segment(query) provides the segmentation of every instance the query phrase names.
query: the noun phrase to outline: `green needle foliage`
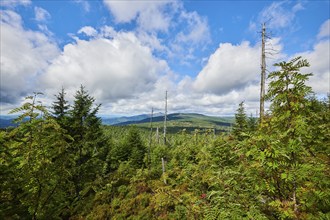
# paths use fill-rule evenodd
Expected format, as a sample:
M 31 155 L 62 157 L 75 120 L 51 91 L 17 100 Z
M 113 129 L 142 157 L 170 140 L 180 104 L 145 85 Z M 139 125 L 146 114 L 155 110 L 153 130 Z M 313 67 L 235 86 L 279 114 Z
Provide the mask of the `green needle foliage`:
M 55 116 L 56 118 L 61 119 L 66 116 L 68 115 L 68 110 L 70 106 L 69 106 L 68 102 L 65 98 L 66 92 L 65 94 L 65 90 L 62 86 L 62 88 L 58 95 L 55 95 L 56 99 L 53 104 L 52 106 L 53 112 L 52 112 Z
M 56 95 L 55 96 L 56 100 L 53 102 L 52 107 L 52 113 L 57 121 L 62 127 L 63 128 L 67 129 L 69 128 L 65 126 L 68 125 L 69 114 L 68 110 L 69 111 L 70 106 L 65 98 L 66 92 L 65 94 L 65 89 L 62 87 L 61 91 Z
M 235 122 L 233 126 L 232 130 L 234 137 L 240 141 L 244 140 L 246 136 L 246 132 L 248 131 L 248 120 L 246 115 L 244 106 L 244 102 L 241 102 L 238 107 L 237 112 L 235 115 Z

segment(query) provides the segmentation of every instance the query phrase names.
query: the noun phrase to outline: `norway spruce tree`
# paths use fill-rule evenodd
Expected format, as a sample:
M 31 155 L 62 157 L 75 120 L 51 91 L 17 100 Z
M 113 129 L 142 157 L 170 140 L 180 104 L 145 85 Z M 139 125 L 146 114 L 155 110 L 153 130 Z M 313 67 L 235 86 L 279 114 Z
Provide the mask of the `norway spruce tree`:
M 144 164 L 144 157 L 146 152 L 146 148 L 143 143 L 140 135 L 137 129 L 135 128 L 131 128 L 126 139 L 125 148 L 126 150 L 127 148 L 130 152 L 129 160 L 130 159 L 132 163 L 132 165 L 136 168 L 141 168 Z
M 68 115 L 69 106 L 68 102 L 65 98 L 65 94 L 66 95 L 64 87 L 63 86 L 61 90 L 56 96 L 55 94 L 56 99 L 53 103 L 52 107 L 53 111 L 52 113 L 53 113 L 55 117 L 60 119 Z
M 64 87 L 62 87 L 61 91 L 56 95 L 55 96 L 56 100 L 53 103 L 51 109 L 52 107 L 52 113 L 57 122 L 61 125 L 61 127 L 67 130 L 69 129 L 68 117 L 70 105 L 68 103 L 65 96 L 66 95 Z
M 248 131 L 248 125 L 247 116 L 245 112 L 244 103 L 245 102 L 241 102 L 238 107 L 237 112 L 235 115 L 235 122 L 233 126 L 233 133 L 234 137 L 241 141 L 242 140 L 243 140 L 245 135 L 244 133 Z
M 72 144 L 72 149 L 76 163 L 73 179 L 75 189 L 76 197 L 81 197 L 81 192 L 86 184 L 89 185 L 102 170 L 103 165 L 99 155 L 104 152 L 105 142 L 101 126 L 101 119 L 96 115 L 99 109 L 100 105 L 94 106 L 95 99 L 89 95 L 84 86 L 81 86 L 74 96 L 75 100 L 69 115 L 69 132 L 74 140 Z

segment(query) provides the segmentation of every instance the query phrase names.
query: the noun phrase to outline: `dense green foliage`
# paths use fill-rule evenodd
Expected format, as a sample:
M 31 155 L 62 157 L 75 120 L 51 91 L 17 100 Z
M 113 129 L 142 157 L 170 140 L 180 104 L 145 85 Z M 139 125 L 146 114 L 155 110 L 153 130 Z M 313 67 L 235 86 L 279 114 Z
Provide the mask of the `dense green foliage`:
M 276 64 L 279 69 L 269 75 L 269 88 L 267 97 L 271 102 L 270 110 L 259 125 L 256 118 L 246 116 L 243 103 L 239 104 L 232 133 L 215 134 L 213 129 L 188 131 L 184 130 L 167 136 L 169 143 L 165 146 L 159 139 L 154 129 L 151 136 L 150 131 L 136 127 L 123 127 L 101 126 L 100 120 L 96 115 L 100 106 L 94 104 L 94 100 L 82 86 L 76 93 L 74 103 L 70 106 L 66 103 L 64 89 L 60 92 L 53 104 L 53 115 L 38 101 L 38 93 L 28 98 L 22 107 L 13 110 L 13 113 L 21 112 L 21 116 L 16 120 L 21 124 L 14 129 L 0 132 L 0 186 L 1 190 L 0 203 L 0 219 L 330 219 L 330 97 L 326 100 L 319 100 L 313 96 L 311 88 L 305 85 L 310 74 L 301 74 L 300 69 L 309 66 L 308 62 L 299 57 L 290 61 Z M 164 173 L 161 158 L 166 160 Z

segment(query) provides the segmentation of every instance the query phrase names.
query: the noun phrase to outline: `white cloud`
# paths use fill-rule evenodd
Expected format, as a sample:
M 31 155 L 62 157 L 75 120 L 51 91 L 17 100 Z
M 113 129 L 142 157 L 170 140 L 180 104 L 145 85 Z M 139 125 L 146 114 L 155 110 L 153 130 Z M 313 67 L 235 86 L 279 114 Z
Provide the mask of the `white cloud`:
M 104 3 L 108 8 L 114 17 L 117 23 L 127 23 L 137 19 L 137 23 L 141 29 L 148 31 L 162 31 L 166 32 L 170 26 L 171 17 L 166 10 L 166 6 L 170 4 L 172 5 L 173 1 L 107 1 L 105 0 Z
M 121 23 L 131 22 L 133 20 L 138 16 L 138 13 L 146 8 L 149 3 L 145 2 L 138 1 L 134 2 L 124 1 L 107 1 L 105 0 L 104 3 L 108 8 L 114 17 L 116 22 Z
M 255 115 L 259 108 L 260 78 L 260 56 L 261 50 L 260 45 L 251 46 L 249 42 L 245 41 L 238 45 L 227 43 L 220 44 L 218 49 L 210 56 L 207 63 L 195 79 L 185 79 L 182 88 L 186 88 L 180 90 L 179 94 L 183 95 L 182 102 L 174 101 L 177 109 L 183 109 L 192 108 L 191 111 L 208 114 L 217 115 L 233 115 L 241 101 L 245 101 L 247 113 Z M 271 60 L 267 59 L 268 67 L 270 71 L 272 63 L 277 62 L 280 57 L 282 59 L 280 39 L 277 38 L 270 41 L 274 49 L 280 53 L 276 56 L 273 56 Z
M 55 35 L 48 29 L 47 25 L 43 24 L 39 24 L 37 25 L 39 29 L 39 30 L 48 36 L 52 37 Z
M 317 36 L 318 39 L 329 37 L 330 37 L 330 19 L 328 19 L 328 20 L 324 22 L 320 28 L 319 34 Z
M 300 11 L 300 10 L 304 10 L 305 8 L 302 3 L 303 2 L 298 2 L 293 6 L 292 11 L 293 12 L 295 12 L 293 13 Z
M 78 34 L 84 33 L 86 36 L 95 36 L 97 35 L 97 31 L 92 27 L 90 26 L 85 26 L 81 28 L 78 32 Z
M 166 2 L 159 2 L 156 6 L 156 4 L 150 4 L 150 2 L 149 1 L 150 7 L 145 8 L 145 10 L 140 12 L 139 16 L 137 20 L 137 21 L 139 25 L 143 30 L 150 31 L 160 31 L 167 32 L 169 28 L 171 20 L 171 16 L 166 13 L 164 8 Z
M 148 113 L 153 106 L 155 112 L 164 112 L 164 106 L 165 90 L 168 90 L 168 109 L 169 113 L 180 112 L 196 112 L 204 114 L 221 116 L 228 115 L 233 115 L 238 106 L 241 101 L 245 101 L 247 112 L 254 114 L 259 107 L 259 83 L 252 84 L 240 90 L 236 90 L 222 95 L 207 93 L 197 93 L 192 87 L 193 80 L 186 76 L 177 84 L 174 79 L 177 76 L 169 74 L 158 79 L 153 90 L 149 92 L 141 93 L 136 99 L 122 99 L 116 102 L 113 102 L 110 107 L 113 112 L 126 115 L 133 112 L 138 114 L 141 113 Z
M 310 64 L 310 68 L 301 69 L 305 72 L 312 73 L 314 74 L 306 84 L 312 87 L 313 91 L 320 95 L 325 95 L 330 92 L 330 61 L 329 63 L 330 57 L 330 40 L 325 40 L 318 43 L 314 46 L 313 50 L 302 53 L 297 54 L 292 57 L 301 56 L 305 59 L 307 59 Z
M 260 12 L 256 21 L 250 22 L 250 27 L 248 28 L 252 31 L 256 31 L 256 28 L 260 26 L 260 24 L 265 23 L 266 23 L 267 27 L 274 30 L 277 29 L 286 29 L 286 32 L 291 29 L 294 30 L 295 26 L 294 21 L 296 17 L 296 13 L 305 9 L 301 1 L 297 3 L 292 6 L 293 2 L 287 1 L 277 1 L 275 2 L 274 2 L 269 6 L 265 8 Z
M 116 101 L 111 104 L 111 111 L 121 114 L 127 115 L 133 112 L 138 114 L 143 113 L 149 113 L 153 107 L 155 112 L 163 112 L 164 110 L 165 91 L 168 90 L 168 104 L 171 105 L 171 111 L 173 111 L 173 107 L 172 104 L 174 99 L 178 94 L 176 89 L 176 85 L 173 80 L 174 76 L 170 73 L 167 74 L 160 77 L 154 82 L 154 88 L 150 91 L 141 92 L 138 96 L 132 99 L 121 99 Z
M 175 59 L 180 60 L 179 62 L 183 65 L 189 66 L 191 62 L 196 62 L 197 59 L 195 53 L 197 49 L 203 50 L 207 45 L 207 44 L 211 42 L 211 36 L 209 26 L 206 18 L 201 16 L 195 12 L 188 12 L 183 9 L 177 19 L 178 32 L 175 36 L 173 41 L 169 44 L 172 53 L 170 55 Z M 197 61 L 197 62 L 201 62 L 201 60 Z
M 51 92 L 53 92 L 62 86 L 69 89 L 74 88 L 78 88 L 80 84 L 84 84 L 98 100 L 103 103 L 111 102 L 116 100 L 137 97 L 142 92 L 146 92 L 152 90 L 157 79 L 162 75 L 169 71 L 169 68 L 164 60 L 159 60 L 152 55 L 150 48 L 143 46 L 136 36 L 132 33 L 119 32 L 114 34 L 113 39 L 108 39 L 101 36 L 88 40 L 83 40 L 77 39 L 76 43 L 66 45 L 62 53 L 49 67 L 46 73 L 41 77 L 40 86 L 43 86 Z
M 12 8 L 20 5 L 26 6 L 31 4 L 31 0 L 3 0 L 1 1 L 0 2 L 0 6 L 8 7 Z
M 1 21 L 1 24 L 7 25 L 17 29 L 21 28 L 22 24 L 22 20 L 20 15 L 13 11 L 9 10 L 2 10 L 0 11 L 1 15 L 0 17 Z
M 1 24 L 0 41 L 1 51 L 1 96 L 2 108 L 5 103 L 13 103 L 34 90 L 34 83 L 38 74 L 40 74 L 48 65 L 48 64 L 59 52 L 56 44 L 49 39 L 45 34 L 38 32 L 24 29 L 22 26 L 22 21 L 20 16 L 14 12 L 6 10 L 8 11 L 1 11 Z
M 164 44 L 164 41 L 156 36 L 156 34 L 150 34 L 143 31 L 139 31 L 135 34 L 137 34 L 137 36 L 141 42 L 151 48 L 152 50 L 160 52 L 164 52 L 168 54 L 171 54 L 171 52 L 168 47 Z
M 195 44 L 204 43 L 210 40 L 210 34 L 207 19 L 204 17 L 199 16 L 196 12 L 189 12 L 183 11 L 180 15 L 180 19 L 184 24 L 184 29 L 178 33 L 176 37 L 176 41 L 179 43 L 184 43 Z
M 294 18 L 295 18 L 295 13 L 300 10 L 297 10 L 302 7 L 297 7 L 296 5 L 290 10 L 286 7 L 283 6 L 287 3 L 283 2 L 274 2 L 267 8 L 266 8 L 262 11 L 259 18 L 264 20 L 264 22 L 270 21 L 269 22 L 268 26 L 273 29 L 278 28 L 283 28 L 291 25 Z
M 114 29 L 113 27 L 105 25 L 106 26 L 101 27 L 99 33 L 100 31 L 99 35 L 102 37 L 107 38 L 112 38 L 117 35 L 117 33 Z
M 206 65 L 198 75 L 194 83 L 194 87 L 197 91 L 213 93 L 218 94 L 224 94 L 229 92 L 237 88 L 240 88 L 244 86 L 248 83 L 256 79 L 256 77 L 260 71 L 260 50 L 259 46 L 251 47 L 248 42 L 244 42 L 239 45 L 233 45 L 229 43 L 220 44 L 219 48 L 211 55 Z
M 195 53 L 198 49 L 203 49 L 211 40 L 211 36 L 207 18 L 199 15 L 196 11 L 190 12 L 185 9 L 183 3 L 175 0 L 163 1 L 105 1 L 103 3 L 107 6 L 117 23 L 122 23 L 135 22 L 134 30 L 143 43 L 151 47 L 154 51 L 161 52 L 168 58 L 174 60 L 180 60 L 179 63 L 188 65 L 188 61 L 198 62 Z
M 34 9 L 35 13 L 35 17 L 36 21 L 42 22 L 46 21 L 51 18 L 51 16 L 48 11 L 40 7 L 35 7 Z
M 131 112 L 144 113 L 149 112 L 152 107 L 157 111 L 164 112 L 164 98 L 165 90 L 168 90 L 168 104 L 169 112 L 197 112 L 206 114 L 219 116 L 224 115 L 233 115 L 241 101 L 245 101 L 247 113 L 255 115 L 259 107 L 259 81 L 260 67 L 259 63 L 260 53 L 257 46 L 253 47 L 246 42 L 241 43 L 243 44 L 237 46 L 229 44 L 220 45 L 218 52 L 226 57 L 231 54 L 233 58 L 235 53 L 237 59 L 230 61 L 232 65 L 227 65 L 226 70 L 234 72 L 238 72 L 240 68 L 245 69 L 245 71 L 239 72 L 240 76 L 248 74 L 244 84 L 240 85 L 242 77 L 239 77 L 230 75 L 227 81 L 223 81 L 224 75 L 215 75 L 214 84 L 210 85 L 210 75 L 206 75 L 205 82 L 198 81 L 201 80 L 200 75 L 195 79 L 186 76 L 177 82 L 177 75 L 168 74 L 158 79 L 155 83 L 154 89 L 149 92 L 141 93 L 136 99 L 122 99 L 116 102 L 112 103 L 111 108 L 114 112 L 122 114 L 130 114 Z M 213 91 L 209 91 L 208 88 L 202 88 L 198 86 L 204 83 L 208 86 L 216 85 Z M 222 91 L 219 91 L 217 86 L 220 86 L 230 83 L 233 84 Z M 210 58 L 208 64 L 216 62 L 216 59 Z M 254 55 L 258 57 L 254 60 L 247 57 L 254 56 Z M 228 72 L 220 70 L 220 74 Z M 222 62 L 226 64 L 227 59 Z M 236 78 L 231 80 L 230 76 Z

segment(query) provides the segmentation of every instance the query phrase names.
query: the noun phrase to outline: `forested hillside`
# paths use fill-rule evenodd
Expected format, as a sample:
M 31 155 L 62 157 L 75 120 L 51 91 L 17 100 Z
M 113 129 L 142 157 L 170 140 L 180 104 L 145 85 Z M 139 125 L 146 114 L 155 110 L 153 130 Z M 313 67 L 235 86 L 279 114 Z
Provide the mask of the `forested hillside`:
M 39 100 L 39 92 L 29 96 L 21 107 L 15 109 L 11 112 L 20 115 L 15 121 L 20 123 L 18 127 L 0 132 L 0 219 L 330 219 L 330 97 L 321 100 L 315 97 L 310 87 L 306 86 L 310 74 L 302 74 L 301 69 L 309 66 L 307 61 L 299 57 L 289 61 L 276 64 L 279 70 L 268 74 L 269 87 L 266 98 L 272 103 L 270 109 L 262 119 L 248 118 L 245 112 L 244 102 L 239 103 L 231 133 L 225 132 L 217 134 L 210 130 L 179 131 L 164 138 L 161 134 L 157 137 L 155 130 L 126 127 L 102 126 L 100 119 L 96 116 L 100 106 L 95 104 L 95 100 L 83 86 L 76 92 L 72 106 L 67 102 L 64 88 L 57 94 L 50 111 Z
M 213 130 L 213 132 L 217 134 L 225 132 L 230 132 L 232 124 L 234 120 L 232 117 L 222 117 L 206 116 L 201 114 L 193 113 L 173 113 L 168 115 L 167 116 L 167 133 L 177 133 L 183 130 L 190 132 L 197 130 L 195 129 L 202 130 Z M 155 117 L 150 117 L 137 121 L 129 121 L 121 123 L 115 124 L 116 126 L 135 125 L 140 128 L 147 129 L 145 130 L 150 130 L 150 122 L 152 122 L 152 126 L 156 129 L 161 129 L 164 125 L 164 116 L 157 116 Z

